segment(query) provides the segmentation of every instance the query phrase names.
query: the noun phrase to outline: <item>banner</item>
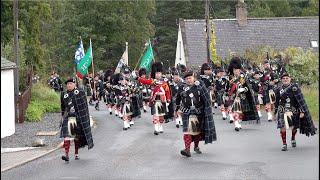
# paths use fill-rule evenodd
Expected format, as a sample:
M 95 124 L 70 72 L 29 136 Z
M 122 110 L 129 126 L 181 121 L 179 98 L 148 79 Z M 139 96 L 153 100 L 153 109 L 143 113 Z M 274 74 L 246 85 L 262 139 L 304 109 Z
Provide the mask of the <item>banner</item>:
M 147 74 L 149 73 L 151 68 L 151 64 L 154 59 L 153 51 L 152 46 L 150 41 L 149 39 L 149 43 L 148 46 L 143 55 L 140 61 L 140 64 L 139 68 L 145 68 L 147 72 Z
M 77 47 L 75 54 L 75 58 L 74 60 L 76 64 L 78 64 L 82 58 L 83 58 L 85 54 L 82 41 L 81 39 Z
M 90 66 L 92 62 L 93 56 L 92 52 L 92 48 L 91 39 L 90 41 L 90 46 L 85 55 L 80 61 L 77 65 L 77 76 L 82 79 L 83 79 L 83 77 L 87 74 L 88 70 L 88 69 Z

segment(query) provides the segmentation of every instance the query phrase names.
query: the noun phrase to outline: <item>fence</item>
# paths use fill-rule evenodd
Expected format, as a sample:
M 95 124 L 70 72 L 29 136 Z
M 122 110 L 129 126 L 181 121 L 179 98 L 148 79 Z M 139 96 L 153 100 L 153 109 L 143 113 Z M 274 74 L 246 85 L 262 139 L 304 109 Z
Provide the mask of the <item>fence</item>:
M 26 110 L 27 110 L 29 102 L 30 102 L 31 98 L 32 80 L 33 72 L 31 69 L 27 74 L 27 87 L 25 91 L 18 97 L 18 114 L 17 123 L 23 123 L 25 119 Z

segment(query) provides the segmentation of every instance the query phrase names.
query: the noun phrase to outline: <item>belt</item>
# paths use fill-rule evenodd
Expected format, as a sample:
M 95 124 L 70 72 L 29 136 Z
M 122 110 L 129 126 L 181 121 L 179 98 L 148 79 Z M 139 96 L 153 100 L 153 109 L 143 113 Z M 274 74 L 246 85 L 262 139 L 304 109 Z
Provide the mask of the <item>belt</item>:
M 201 114 L 201 113 L 203 109 L 203 107 L 199 107 L 197 108 L 193 107 L 189 107 L 181 106 L 180 109 L 183 113 L 188 114 Z

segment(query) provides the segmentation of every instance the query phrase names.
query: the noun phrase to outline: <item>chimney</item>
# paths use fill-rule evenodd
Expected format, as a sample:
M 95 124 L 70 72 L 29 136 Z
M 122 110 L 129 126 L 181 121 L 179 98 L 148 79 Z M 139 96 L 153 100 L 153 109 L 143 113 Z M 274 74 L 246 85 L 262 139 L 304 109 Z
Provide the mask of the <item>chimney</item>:
M 239 25 L 240 26 L 246 26 L 247 24 L 247 11 L 246 7 L 247 8 L 245 3 L 244 0 L 238 0 L 238 4 L 236 6 L 236 18 Z

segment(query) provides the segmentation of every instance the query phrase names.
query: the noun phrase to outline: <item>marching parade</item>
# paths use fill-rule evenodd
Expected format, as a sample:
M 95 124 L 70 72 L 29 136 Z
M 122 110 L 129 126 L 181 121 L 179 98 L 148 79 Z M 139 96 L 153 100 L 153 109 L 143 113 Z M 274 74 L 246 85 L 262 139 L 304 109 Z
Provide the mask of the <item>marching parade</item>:
M 307 106 L 298 84 L 291 80 L 290 76 L 285 70 L 271 69 L 269 63 L 270 59 L 265 59 L 263 66 L 244 65 L 240 57 L 233 57 L 227 67 L 212 67 L 209 63 L 205 63 L 197 70 L 185 68 L 182 72 L 179 67 L 170 67 L 168 73 L 164 72 L 162 62 L 156 62 L 152 64 L 150 74 L 147 73 L 145 68 L 135 70 L 126 65 L 122 66 L 119 73 L 114 73 L 110 68 L 101 74 L 96 74 L 94 80 L 90 72 L 87 77 L 86 92 L 89 105 L 95 106 L 96 111 L 99 111 L 99 101 L 103 101 L 105 107 L 108 111 L 110 116 L 114 115 L 123 121 L 123 131 L 131 130 L 134 126 L 135 122 L 139 123 L 142 113 L 152 113 L 153 135 L 165 134 L 165 127 L 174 124 L 177 128 L 182 127 L 185 148 L 180 152 L 182 156 L 190 157 L 190 144 L 194 141 L 194 151 L 200 155 L 199 141 L 203 141 L 207 144 L 217 140 L 217 135 L 214 122 L 222 120 L 233 125 L 235 133 L 239 133 L 245 124 L 277 121 L 283 145 L 281 151 L 287 151 L 286 130 L 292 129 L 291 141 L 292 147 L 296 147 L 295 135 L 299 128 L 302 135 L 313 136 L 317 130 L 314 125 Z M 77 131 L 72 119 L 75 108 L 68 108 L 64 99 L 61 106 L 64 113 L 70 114 L 63 122 L 68 128 L 70 134 Z M 70 145 L 70 140 L 64 140 L 66 155 L 61 158 L 69 162 L 68 149 Z M 223 119 L 214 119 L 212 114 L 221 113 Z M 260 107 L 265 106 L 266 116 L 262 116 Z M 66 83 L 77 82 L 74 80 L 66 80 Z M 76 149 L 80 145 L 75 141 Z M 68 129 L 63 128 L 62 134 Z M 83 123 L 78 120 L 76 124 Z M 69 96 L 65 95 L 63 99 Z

